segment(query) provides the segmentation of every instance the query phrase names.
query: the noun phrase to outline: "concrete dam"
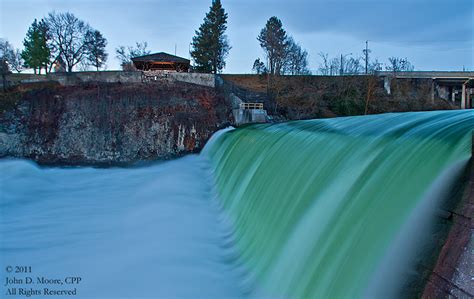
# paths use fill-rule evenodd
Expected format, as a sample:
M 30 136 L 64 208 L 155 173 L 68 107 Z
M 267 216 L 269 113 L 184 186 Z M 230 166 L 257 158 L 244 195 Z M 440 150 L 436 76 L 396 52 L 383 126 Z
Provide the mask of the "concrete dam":
M 75 298 L 115 298 L 120 297 L 165 298 L 391 298 L 429 296 L 426 289 L 440 249 L 430 245 L 440 222 L 440 210 L 448 213 L 447 202 L 458 205 L 465 186 L 464 182 L 472 155 L 473 110 L 418 112 L 294 121 L 275 124 L 255 124 L 233 129 L 224 129 L 214 134 L 201 152 L 171 161 L 142 164 L 131 167 L 42 167 L 23 159 L 0 159 L 2 197 L 0 201 L 0 266 L 30 265 L 35 274 L 12 274 L 1 271 L 2 294 L 16 290 L 12 298 L 20 297 L 19 292 L 42 292 L 38 286 L 23 286 L 27 275 L 61 279 L 65 272 L 82 279 L 78 285 L 52 285 L 48 287 L 59 292 L 75 292 Z M 453 275 L 457 289 L 447 294 L 472 297 L 472 288 Z

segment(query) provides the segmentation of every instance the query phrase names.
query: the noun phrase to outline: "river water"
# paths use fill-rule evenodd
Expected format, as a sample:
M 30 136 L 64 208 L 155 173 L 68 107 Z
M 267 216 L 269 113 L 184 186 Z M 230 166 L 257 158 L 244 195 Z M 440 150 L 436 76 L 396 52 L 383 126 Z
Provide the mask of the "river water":
M 17 285 L 16 287 L 39 289 L 46 287 L 59 290 L 77 288 L 77 295 L 70 298 L 231 298 L 241 297 L 237 273 L 232 263 L 232 248 L 228 243 L 229 228 L 220 212 L 213 194 L 208 161 L 197 155 L 191 155 L 181 159 L 137 168 L 41 168 L 30 162 L 19 160 L 4 160 L 0 162 L 1 181 L 0 222 L 0 235 L 1 291 L 5 294 L 9 286 L 4 286 L 6 277 L 44 277 L 49 278 L 82 277 L 79 285 Z M 7 265 L 32 266 L 32 273 L 13 275 L 3 271 Z
M 416 252 L 418 241 L 428 230 L 437 206 L 466 165 L 471 155 L 471 138 L 474 125 L 473 111 L 448 111 L 442 112 L 391 114 L 256 125 L 221 131 L 214 136 L 200 155 L 192 155 L 172 161 L 126 168 L 40 167 L 29 161 L 8 159 L 0 160 L 0 257 L 1 293 L 6 294 L 11 288 L 68 290 L 76 288 L 78 298 L 364 298 L 398 297 L 401 279 L 410 269 L 410 259 Z M 59 279 L 64 283 L 66 277 L 81 277 L 80 284 L 25 284 L 25 277 Z M 6 271 L 9 266 L 31 266 L 31 273 L 13 273 Z

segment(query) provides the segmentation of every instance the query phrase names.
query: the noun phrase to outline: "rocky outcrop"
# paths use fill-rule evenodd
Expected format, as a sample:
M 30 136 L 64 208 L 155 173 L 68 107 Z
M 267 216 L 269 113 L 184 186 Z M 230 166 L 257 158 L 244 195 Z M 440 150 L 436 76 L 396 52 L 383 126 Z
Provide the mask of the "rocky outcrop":
M 23 91 L 19 102 L 0 114 L 0 158 L 5 156 L 28 158 L 47 164 L 105 164 L 126 163 L 140 160 L 165 159 L 200 150 L 212 133 L 228 124 L 230 109 L 224 104 L 224 98 L 213 89 L 186 83 L 165 83 L 131 84 L 110 83 L 112 84 L 92 84 L 76 86 L 59 86 Z

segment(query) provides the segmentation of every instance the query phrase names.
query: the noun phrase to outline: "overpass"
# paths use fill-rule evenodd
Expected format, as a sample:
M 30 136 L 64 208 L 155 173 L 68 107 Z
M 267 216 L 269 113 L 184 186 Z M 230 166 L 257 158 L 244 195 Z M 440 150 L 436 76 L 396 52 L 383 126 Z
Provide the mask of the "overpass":
M 381 71 L 377 73 L 379 76 L 384 78 L 384 86 L 389 95 L 391 91 L 391 81 L 393 78 L 408 79 L 432 79 L 432 89 L 431 93 L 432 101 L 436 95 L 437 96 L 442 99 L 449 100 L 458 105 L 463 109 L 473 108 L 474 82 L 474 71 L 422 71 L 400 72 Z

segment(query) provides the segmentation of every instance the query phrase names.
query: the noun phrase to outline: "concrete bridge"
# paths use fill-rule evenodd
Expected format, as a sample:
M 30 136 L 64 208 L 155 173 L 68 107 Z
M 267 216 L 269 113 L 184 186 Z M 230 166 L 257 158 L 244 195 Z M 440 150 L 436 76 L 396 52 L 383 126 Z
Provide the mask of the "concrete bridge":
M 379 76 L 384 78 L 384 86 L 388 94 L 390 94 L 390 86 L 392 78 L 411 79 L 432 79 L 432 90 L 431 94 L 433 100 L 435 95 L 446 100 L 450 100 L 455 103 L 459 103 L 461 109 L 473 108 L 474 82 L 474 72 L 470 71 L 423 71 L 401 72 L 391 72 L 383 71 L 378 73 Z

